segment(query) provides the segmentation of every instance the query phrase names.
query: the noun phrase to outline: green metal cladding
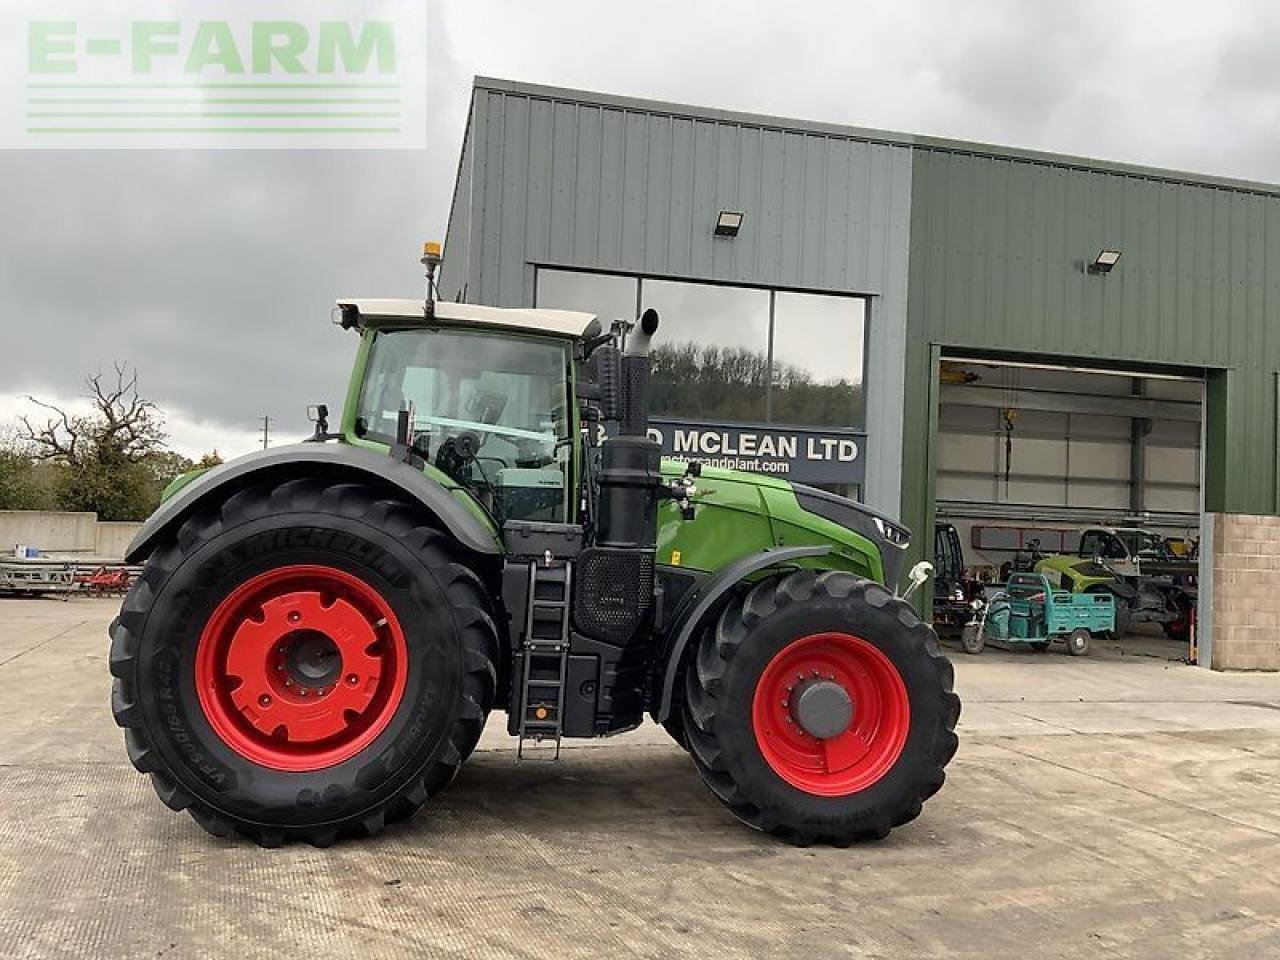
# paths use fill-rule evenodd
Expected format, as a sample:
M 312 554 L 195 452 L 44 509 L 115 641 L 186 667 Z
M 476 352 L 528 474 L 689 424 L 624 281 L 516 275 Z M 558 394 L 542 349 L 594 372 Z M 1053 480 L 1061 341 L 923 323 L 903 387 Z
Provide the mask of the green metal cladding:
M 914 150 L 908 300 L 903 498 L 905 520 L 920 527 L 932 517 L 930 405 L 936 402 L 934 365 L 940 352 L 998 351 L 1054 360 L 1069 358 L 1106 364 L 1156 365 L 1207 372 L 1206 507 L 1213 512 L 1273 513 L 1276 509 L 1276 376 L 1280 359 L 1280 188 L 1014 152 L 957 148 L 919 147 Z M 1118 266 L 1106 276 L 1087 273 L 1086 264 L 1103 248 L 1123 251 Z

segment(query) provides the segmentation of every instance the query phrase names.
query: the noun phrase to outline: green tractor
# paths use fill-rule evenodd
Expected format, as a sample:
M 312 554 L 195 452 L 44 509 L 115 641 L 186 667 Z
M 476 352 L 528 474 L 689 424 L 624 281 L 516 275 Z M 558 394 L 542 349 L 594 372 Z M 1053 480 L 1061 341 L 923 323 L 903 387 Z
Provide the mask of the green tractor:
M 591 315 L 556 310 L 508 310 L 435 301 L 431 281 L 439 259 L 429 250 L 426 301 L 345 300 L 335 321 L 360 339 L 341 428 L 331 434 L 321 407 L 312 441 L 255 453 L 176 483 L 129 549 L 128 561 L 146 565 L 111 628 L 112 706 L 131 760 L 170 808 L 187 811 L 214 835 L 244 834 L 266 847 L 297 839 L 321 846 L 410 816 L 450 782 L 475 747 L 492 708 L 502 709 L 522 757 L 556 758 L 562 737 L 603 737 L 636 728 L 648 714 L 683 746 L 711 792 L 743 823 L 799 844 L 878 838 L 915 817 L 944 781 L 960 705 L 933 631 L 894 590 L 909 534 L 902 526 L 850 500 L 775 478 L 666 462 L 648 432 L 649 344 L 659 324 L 656 313 L 606 329 Z

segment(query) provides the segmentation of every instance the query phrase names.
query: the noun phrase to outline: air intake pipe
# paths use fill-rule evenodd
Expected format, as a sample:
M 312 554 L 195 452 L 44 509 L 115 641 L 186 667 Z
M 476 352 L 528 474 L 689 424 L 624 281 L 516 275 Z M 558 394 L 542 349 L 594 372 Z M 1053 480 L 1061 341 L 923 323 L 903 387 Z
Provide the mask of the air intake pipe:
M 606 439 L 601 452 L 599 515 L 597 521 L 597 542 L 600 546 L 649 550 L 656 550 L 656 510 L 661 482 L 660 465 L 660 445 L 648 437 L 651 341 L 660 324 L 657 312 L 649 308 L 631 331 L 620 359 L 621 413 L 618 435 Z

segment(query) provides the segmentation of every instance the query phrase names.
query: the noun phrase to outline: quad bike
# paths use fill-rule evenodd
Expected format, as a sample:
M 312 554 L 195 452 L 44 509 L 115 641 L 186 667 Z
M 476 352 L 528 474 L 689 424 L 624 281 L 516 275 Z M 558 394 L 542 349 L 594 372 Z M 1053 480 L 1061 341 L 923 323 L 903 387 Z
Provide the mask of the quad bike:
M 590 314 L 437 303 L 432 284 L 440 256 L 428 246 L 426 300 L 340 300 L 334 320 L 360 340 L 341 428 L 330 434 L 326 409 L 316 406 L 313 442 L 274 448 L 177 480 L 128 551 L 129 563 L 146 562 L 111 629 L 112 706 L 131 760 L 170 808 L 187 811 L 213 835 L 243 834 L 268 847 L 296 838 L 323 846 L 344 835 L 370 835 L 414 813 L 450 782 L 474 748 L 492 708 L 504 710 L 520 756 L 556 757 L 563 737 L 603 737 L 634 729 L 648 715 L 684 747 L 711 793 L 747 825 L 797 843 L 878 838 L 914 818 L 943 783 L 960 706 L 933 631 L 893 589 L 910 535 L 903 527 L 853 501 L 776 478 L 665 462 L 648 432 L 649 346 L 659 324 L 656 312 L 606 329 Z M 593 362 L 597 382 L 579 376 Z

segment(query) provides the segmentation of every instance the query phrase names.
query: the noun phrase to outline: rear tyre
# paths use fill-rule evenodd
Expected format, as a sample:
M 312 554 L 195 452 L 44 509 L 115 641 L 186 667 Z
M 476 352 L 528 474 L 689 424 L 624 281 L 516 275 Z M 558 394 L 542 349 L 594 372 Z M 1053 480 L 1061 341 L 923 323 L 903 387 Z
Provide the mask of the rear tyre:
M 360 485 L 299 480 L 244 490 L 187 520 L 172 539 L 157 546 L 111 629 L 112 706 L 134 767 L 149 775 L 160 798 L 217 836 L 239 832 L 268 847 L 294 838 L 325 846 L 343 834 L 376 834 L 385 822 L 409 816 L 450 781 L 479 738 L 495 693 L 497 636 L 485 588 L 454 543 L 408 506 Z
M 944 768 L 958 748 L 954 729 L 960 710 L 950 662 L 940 653 L 933 630 L 880 584 L 841 572 L 800 571 L 759 583 L 729 604 L 714 627 L 703 636 L 685 677 L 684 724 L 691 755 L 708 788 L 743 823 L 800 845 L 820 841 L 838 845 L 881 837 L 918 816 L 923 802 L 943 786 Z
M 1065 640 L 1067 651 L 1071 656 L 1084 656 L 1088 654 L 1092 637 L 1089 631 L 1079 627 L 1071 633 Z

